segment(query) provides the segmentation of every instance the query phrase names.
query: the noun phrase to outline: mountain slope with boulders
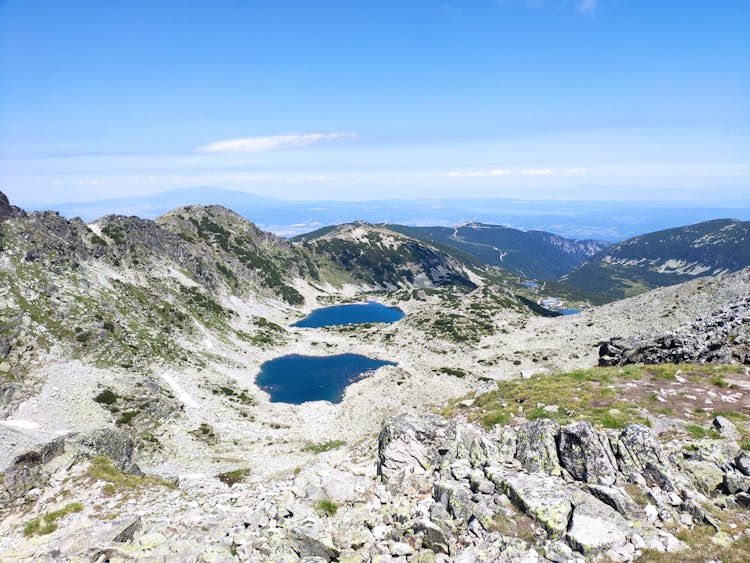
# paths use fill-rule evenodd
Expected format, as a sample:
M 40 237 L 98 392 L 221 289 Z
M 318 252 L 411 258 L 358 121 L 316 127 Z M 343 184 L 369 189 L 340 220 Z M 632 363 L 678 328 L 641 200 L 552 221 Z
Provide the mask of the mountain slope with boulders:
M 154 220 L 109 215 L 89 224 L 49 212 L 25 213 L 0 196 L 0 560 L 351 561 L 445 562 L 518 561 L 748 560 L 750 488 L 750 389 L 746 340 L 749 269 L 662 288 L 566 317 L 535 316 L 519 297 L 518 277 L 489 267 L 466 252 L 363 223 L 328 228 L 305 240 L 289 241 L 267 234 L 223 206 L 180 207 Z M 391 363 L 351 380 L 339 402 L 276 403 L 255 381 L 265 362 L 285 355 L 329 356 L 355 353 Z M 373 300 L 401 308 L 406 316 L 393 324 L 368 323 L 309 329 L 291 325 L 316 307 Z M 613 367 L 594 367 L 601 344 L 612 343 Z M 664 360 L 696 362 L 692 365 L 664 364 Z M 645 348 L 628 344 L 646 338 Z
M 638 294 L 652 288 L 676 284 L 698 277 L 720 275 L 740 270 L 750 265 L 750 223 L 731 219 L 719 219 L 691 225 L 637 236 L 617 244 L 601 252 L 563 277 L 561 281 L 582 291 L 596 293 L 613 300 Z
M 440 250 L 409 236 L 394 232 L 386 228 L 366 223 L 352 223 L 324 229 L 294 238 L 306 249 L 325 256 L 339 264 L 358 278 L 386 289 L 403 287 L 463 286 L 467 288 L 477 287 L 459 261 Z

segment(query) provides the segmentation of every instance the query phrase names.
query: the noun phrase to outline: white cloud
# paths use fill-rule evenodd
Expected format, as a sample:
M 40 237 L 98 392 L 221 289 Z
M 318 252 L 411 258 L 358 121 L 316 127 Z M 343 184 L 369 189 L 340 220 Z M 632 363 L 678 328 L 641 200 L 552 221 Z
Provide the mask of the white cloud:
M 599 0 L 578 0 L 578 11 L 584 14 L 591 15 L 595 12 L 598 6 Z
M 586 168 L 569 168 L 571 169 L 567 169 L 566 173 L 569 175 L 576 175 L 574 176 L 584 175 L 588 172 Z
M 511 174 L 511 172 L 507 170 L 499 169 L 494 169 L 486 171 L 451 171 L 446 174 L 446 177 L 452 178 L 457 177 L 492 177 L 505 176 Z
M 231 153 L 260 152 L 283 148 L 299 147 L 321 142 L 357 138 L 357 133 L 312 133 L 308 134 L 293 134 L 233 139 L 218 141 L 199 147 L 197 152 L 214 153 Z
M 526 170 L 522 172 L 523 175 L 530 176 L 535 176 L 550 175 L 554 172 L 550 169 L 532 169 L 530 170 Z

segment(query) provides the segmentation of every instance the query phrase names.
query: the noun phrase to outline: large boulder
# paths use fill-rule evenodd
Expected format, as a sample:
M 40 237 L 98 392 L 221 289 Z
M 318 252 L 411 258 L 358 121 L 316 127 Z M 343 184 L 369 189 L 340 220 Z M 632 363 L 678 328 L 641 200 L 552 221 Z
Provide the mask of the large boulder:
M 379 436 L 377 473 L 385 485 L 402 480 L 407 473 L 428 474 L 438 467 L 436 463 L 449 451 L 451 428 L 447 420 L 437 415 L 418 416 L 406 414 L 384 420 Z
M 560 433 L 560 425 L 554 419 L 541 418 L 526 423 L 517 430 L 516 453 L 516 458 L 528 472 L 541 472 L 555 476 L 562 475 L 562 469 L 559 463 L 557 452 L 557 439 Z
M 378 474 L 383 482 L 391 488 L 409 485 L 419 488 L 420 480 L 435 471 L 443 469 L 448 470 L 452 462 L 458 459 L 463 460 L 467 467 L 481 468 L 496 462 L 500 455 L 498 444 L 479 428 L 471 424 L 454 420 L 449 421 L 439 416 L 402 414 L 385 420 L 381 428 L 378 447 Z
M 611 507 L 589 496 L 587 501 L 581 502 L 574 507 L 567 529 L 567 541 L 572 548 L 586 555 L 608 550 L 614 547 L 621 546 L 626 543 L 630 527 L 628 521 Z
M 615 441 L 615 448 L 618 461 L 619 469 L 630 481 L 656 485 L 667 491 L 674 491 L 676 488 L 672 482 L 672 478 L 668 469 L 668 461 L 659 443 L 648 427 L 642 424 L 627 424 Z
M 131 436 L 124 431 L 116 428 L 102 428 L 82 434 L 73 434 L 68 437 L 68 442 L 77 453 L 85 457 L 105 456 L 112 459 L 120 470 L 127 473 L 142 475 L 141 471 L 133 460 L 134 442 Z
M 33 488 L 42 486 L 47 483 L 49 476 L 43 466 L 64 452 L 64 438 L 59 438 L 42 445 L 36 449 L 26 452 L 15 457 L 6 469 L 2 484 L 9 499 L 13 500 L 21 497 Z
M 616 460 L 606 437 L 600 435 L 588 421 L 577 421 L 561 428 L 558 448 L 559 460 L 561 464 L 571 475 L 574 479 L 594 484 L 607 485 L 614 484 L 616 476 Z

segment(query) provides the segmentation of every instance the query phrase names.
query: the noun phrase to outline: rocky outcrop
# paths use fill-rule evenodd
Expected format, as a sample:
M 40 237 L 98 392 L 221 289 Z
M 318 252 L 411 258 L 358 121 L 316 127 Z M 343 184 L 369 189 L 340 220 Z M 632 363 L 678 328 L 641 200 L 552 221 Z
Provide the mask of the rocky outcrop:
M 712 363 L 735 364 L 750 364 L 750 296 L 742 301 L 716 311 L 712 315 L 702 318 L 674 332 L 655 336 L 645 336 L 625 339 L 616 337 L 602 344 L 599 350 L 599 366 L 617 366 L 637 363 L 641 364 L 678 363 L 708 364 Z
M 0 191 L 0 223 L 1 223 L 13 217 L 20 216 L 25 216 L 25 212 L 21 209 L 15 206 L 10 205 L 9 201 L 7 197 L 4 193 Z
M 13 500 L 21 497 L 32 489 L 45 484 L 48 476 L 43 466 L 64 452 L 65 443 L 63 438 L 58 438 L 35 449 L 22 454 L 16 457 L 5 470 L 4 478 L 1 486 L 4 490 L 5 495 L 0 495 L 0 499 Z
M 133 460 L 134 448 L 134 442 L 131 436 L 125 431 L 115 428 L 102 428 L 83 434 L 69 436 L 67 443 L 79 455 L 87 457 L 104 456 L 112 459 L 122 472 L 138 475 L 143 474 Z
M 724 494 L 736 499 L 721 502 L 742 504 L 747 494 L 747 459 L 730 436 L 690 450 L 683 459 L 669 457 L 647 426 L 632 423 L 619 431 L 602 432 L 584 420 L 561 427 L 548 418 L 529 421 L 517 428 L 497 427 L 489 434 L 461 421 L 448 421 L 435 416 L 402 415 L 385 421 L 381 432 L 379 463 L 381 477 L 396 497 L 418 498 L 426 493 L 424 485 L 419 492 L 403 479 L 393 479 L 397 475 L 419 474 L 422 484 L 433 482 L 431 500 L 437 507 L 423 510 L 431 516 L 420 520 L 420 530 L 430 530 L 441 550 L 455 556 L 455 561 L 540 560 L 528 550 L 533 547 L 553 561 L 567 561 L 577 557 L 601 557 L 616 561 L 633 561 L 645 548 L 664 552 L 684 549 L 684 545 L 664 528 L 705 523 L 719 528 L 704 505 L 711 502 L 709 497 Z M 496 527 L 505 517 L 517 521 L 521 516 L 533 519 L 537 541 L 529 543 L 505 530 L 501 534 Z M 495 447 L 456 448 L 456 444 L 468 444 L 460 436 L 472 435 L 474 445 L 492 439 Z M 628 491 L 640 490 L 638 499 L 649 498 L 647 503 L 638 505 Z M 715 423 L 731 434 L 730 421 L 721 418 Z M 720 481 L 696 464 L 711 464 Z M 448 519 L 452 531 L 448 535 L 439 522 Z M 515 453 L 507 455 L 509 442 L 515 445 Z M 479 448 L 488 454 L 471 459 Z M 470 547 L 460 547 L 461 541 L 471 543 Z M 412 542 L 408 533 L 404 541 Z
M 51 462 L 65 453 L 69 453 L 74 458 L 89 458 L 97 456 L 104 456 L 113 460 L 118 468 L 124 472 L 136 475 L 144 475 L 133 460 L 134 450 L 134 440 L 124 431 L 114 428 L 102 428 L 83 434 L 75 433 L 59 437 L 36 448 L 15 457 L 5 470 L 3 479 L 0 483 L 0 503 L 11 501 L 22 497 L 32 489 L 45 486 L 49 480 L 50 470 L 48 466 Z

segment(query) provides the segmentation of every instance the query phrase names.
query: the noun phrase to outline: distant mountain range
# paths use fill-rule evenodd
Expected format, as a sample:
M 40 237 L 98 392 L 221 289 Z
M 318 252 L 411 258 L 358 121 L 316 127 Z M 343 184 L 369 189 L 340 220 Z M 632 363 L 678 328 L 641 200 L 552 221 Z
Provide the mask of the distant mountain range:
M 539 230 L 574 239 L 590 239 L 618 241 L 644 233 L 726 216 L 750 220 L 750 208 L 734 208 L 688 207 L 675 204 L 660 204 L 637 202 L 538 201 L 517 199 L 469 199 L 465 198 L 361 201 L 291 201 L 260 196 L 245 192 L 208 187 L 198 187 L 187 189 L 166 191 L 154 195 L 87 202 L 46 203 L 35 205 L 19 201 L 28 210 L 54 209 L 69 218 L 79 216 L 85 221 L 91 221 L 108 214 L 133 215 L 145 218 L 154 218 L 180 206 L 218 204 L 229 208 L 266 230 L 285 237 L 313 231 L 324 226 L 360 221 L 417 226 L 433 225 L 452 226 L 471 222 L 509 226 L 523 230 Z
M 420 240 L 447 247 L 453 247 L 476 257 L 486 264 L 499 267 L 523 277 L 543 280 L 556 279 L 594 255 L 610 246 L 608 242 L 592 240 L 575 240 L 538 230 L 524 231 L 502 226 L 477 223 L 470 223 L 453 228 L 443 227 L 410 227 L 398 225 L 387 225 L 389 229 L 411 236 Z
M 641 235 L 616 244 L 597 254 L 563 277 L 561 281 L 583 291 L 601 294 L 609 301 L 641 293 L 652 288 L 680 283 L 697 277 L 717 275 L 737 271 L 750 265 L 750 222 L 744 222 L 733 219 L 718 219 L 695 224 Z

